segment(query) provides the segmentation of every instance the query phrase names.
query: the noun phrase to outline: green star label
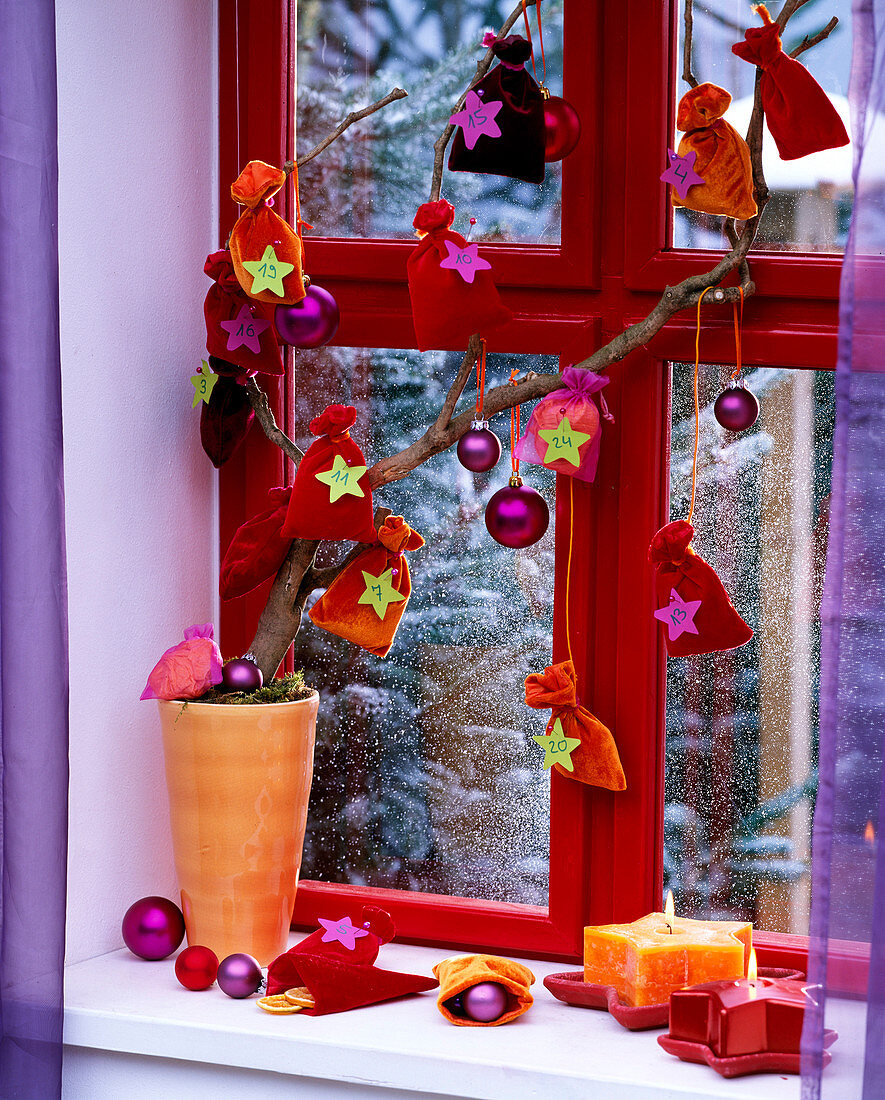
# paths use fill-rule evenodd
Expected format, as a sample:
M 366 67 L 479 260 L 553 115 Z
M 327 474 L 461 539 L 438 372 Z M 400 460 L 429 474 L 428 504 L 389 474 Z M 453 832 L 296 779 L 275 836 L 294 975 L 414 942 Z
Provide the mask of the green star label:
M 218 376 L 210 370 L 208 363 L 204 359 L 200 372 L 190 377 L 190 381 L 194 387 L 195 392 L 191 408 L 196 408 L 201 400 L 208 404 Z
M 358 497 L 364 497 L 364 492 L 357 482 L 366 472 L 367 466 L 348 466 L 341 455 L 336 455 L 332 469 L 315 474 L 316 479 L 330 487 L 330 503 L 334 503 L 344 495 L 352 495 Z
M 571 754 L 581 743 L 579 738 L 569 738 L 564 735 L 560 719 L 558 717 L 554 722 L 553 728 L 550 734 L 540 735 L 534 735 L 532 739 L 545 751 L 543 766 L 547 770 L 555 764 L 559 764 L 571 773 L 575 770 L 571 758 Z
M 283 279 L 294 269 L 294 265 L 283 262 L 278 259 L 272 246 L 268 244 L 260 260 L 244 261 L 242 265 L 253 277 L 253 284 L 249 293 L 254 296 L 266 289 L 280 297 L 284 297 Z
M 567 417 L 563 417 L 556 429 L 539 430 L 538 434 L 548 445 L 544 460 L 544 464 L 559 460 L 563 460 L 576 467 L 580 465 L 579 449 L 582 444 L 591 439 L 591 435 L 573 430 Z
M 379 576 L 375 576 L 363 569 L 362 573 L 366 587 L 358 602 L 369 605 L 373 608 L 380 619 L 384 619 L 389 603 L 405 601 L 406 597 L 395 590 L 392 584 L 392 568 L 385 571 Z

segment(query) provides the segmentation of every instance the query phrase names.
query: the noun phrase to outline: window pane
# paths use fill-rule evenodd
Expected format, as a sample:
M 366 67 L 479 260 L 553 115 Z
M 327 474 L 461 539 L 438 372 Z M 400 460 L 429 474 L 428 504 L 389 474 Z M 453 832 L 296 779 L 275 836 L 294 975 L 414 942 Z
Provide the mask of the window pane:
M 763 169 L 771 194 L 757 237 L 757 246 L 765 249 L 816 252 L 843 252 L 852 204 L 852 146 L 822 151 L 797 160 L 782 161 L 767 129 L 763 146 Z M 716 83 L 729 91 L 734 99 L 725 118 L 745 137 L 751 112 L 756 68 L 732 54 L 731 45 L 743 39 L 745 27 L 762 24 L 749 5 L 737 5 L 731 0 L 694 0 L 692 69 L 697 80 Z M 850 134 L 847 94 L 851 55 L 851 0 L 810 0 L 790 19 L 782 45 L 788 53 L 806 36 L 818 32 L 834 14 L 841 21 L 828 38 L 799 57 L 831 99 Z M 722 233 L 723 219 L 679 208 L 674 210 L 673 245 L 678 248 L 720 249 L 729 247 Z M 676 91 L 677 102 L 689 87 L 681 78 L 684 25 L 681 19 Z M 774 0 L 766 5 L 775 18 L 782 4 Z
M 413 593 L 390 654 L 382 660 L 314 626 L 307 618 L 296 643 L 295 661 L 321 693 L 316 765 L 302 872 L 308 878 L 542 905 L 547 903 L 549 778 L 531 734 L 543 733 L 547 715 L 524 706 L 523 680 L 551 662 L 554 476 L 542 467 L 523 466 L 525 481 L 546 495 L 552 526 L 539 544 L 517 552 L 499 546 L 487 533 L 483 519 L 486 500 L 509 478 L 509 416 L 499 416 L 492 426 L 505 444 L 501 460 L 490 473 L 475 475 L 461 467 L 453 449 L 431 459 L 408 478 L 379 490 L 374 502 L 402 515 L 426 538 L 426 547 L 409 555 Z M 294 438 L 306 441 L 308 422 L 327 401 L 353 402 L 360 411 L 354 435 L 370 461 L 397 452 L 416 439 L 435 418 L 462 354 L 330 348 L 297 354 Z M 557 359 L 534 356 L 489 356 L 488 385 L 507 380 L 511 368 L 557 371 Z M 460 408 L 476 399 L 470 385 Z
M 832 454 L 834 373 L 765 368 L 745 372 L 762 409 L 756 425 L 741 436 L 724 431 L 713 418 L 712 404 L 731 371 L 706 365 L 700 375 L 701 425 L 694 547 L 719 575 L 736 608 L 756 633 L 751 643 L 730 652 L 668 660 L 666 724 L 665 821 L 665 885 L 673 889 L 682 915 L 752 919 L 758 929 L 808 934 L 810 827 L 816 780 L 819 673 L 819 610 L 825 563 Z M 673 369 L 671 519 L 686 518 L 689 504 L 694 427 L 692 365 L 676 364 Z
M 298 22 L 298 147 L 303 153 L 324 138 L 348 112 L 379 100 L 397 85 L 410 94 L 351 128 L 324 153 L 302 169 L 300 177 L 303 214 L 320 235 L 342 237 L 411 237 L 415 209 L 429 197 L 435 143 L 483 54 L 480 43 L 485 28 L 498 28 L 514 6 L 510 0 L 300 0 Z M 455 229 L 467 235 L 470 217 L 476 218 L 473 240 L 560 242 L 561 164 L 547 164 L 545 183 L 540 186 L 502 177 L 445 171 L 442 194 L 456 207 Z M 551 93 L 562 94 L 562 0 L 546 0 L 543 6 L 544 42 Z M 531 13 L 538 79 L 542 74 L 534 17 Z M 526 34 L 522 21 L 513 30 Z

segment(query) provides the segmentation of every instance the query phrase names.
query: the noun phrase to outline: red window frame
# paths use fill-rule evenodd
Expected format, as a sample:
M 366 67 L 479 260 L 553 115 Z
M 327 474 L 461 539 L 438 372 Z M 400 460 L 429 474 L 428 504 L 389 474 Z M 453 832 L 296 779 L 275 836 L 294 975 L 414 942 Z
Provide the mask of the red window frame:
M 575 556 L 570 583 L 572 623 L 584 623 L 571 640 L 582 695 L 616 733 L 629 785 L 620 795 L 590 788 L 551 774 L 550 907 L 541 908 L 305 881 L 299 887 L 294 924 L 308 927 L 332 908 L 373 897 L 392 912 L 401 938 L 468 949 L 486 948 L 539 957 L 579 959 L 583 925 L 633 919 L 661 905 L 665 658 L 651 614 L 654 587 L 646 556 L 651 535 L 667 518 L 670 395 L 667 362 L 693 359 L 693 320 L 688 315 L 675 318 L 654 340 L 612 371 L 607 397 L 617 422 L 608 432 L 595 486 L 573 482 Z M 563 246 L 503 245 L 487 247 L 505 300 L 516 319 L 490 350 L 558 354 L 568 363 L 647 314 L 665 285 L 712 266 L 708 254 L 667 247 L 671 213 L 658 177 L 674 99 L 677 0 L 568 0 L 565 10 L 565 94 L 580 110 L 584 135 L 579 151 L 563 163 Z M 295 0 L 219 0 L 221 240 L 237 215 L 226 189 L 245 160 L 258 157 L 278 164 L 291 155 L 294 106 L 289 74 Z M 746 303 L 743 346 L 745 363 L 829 370 L 835 367 L 840 257 L 760 252 L 751 262 L 758 293 Z M 414 347 L 405 269 L 411 241 L 310 239 L 307 245 L 310 273 L 336 294 L 343 318 L 336 342 L 345 346 Z M 243 519 L 262 508 L 266 489 L 286 477 L 282 456 L 256 431 L 220 475 L 220 539 L 222 551 Z M 245 649 L 264 599 L 264 592 L 221 606 L 221 638 L 228 653 Z M 759 933 L 756 939 L 762 964 L 804 966 L 808 942 L 802 937 Z M 734 354 L 729 312 L 705 323 L 704 361 L 727 363 Z M 556 509 L 556 593 L 565 592 L 569 494 L 559 491 Z M 864 951 L 846 947 L 837 964 L 856 983 Z M 565 657 L 562 602 L 557 598 L 554 619 L 554 660 Z M 269 385 L 271 400 L 282 423 L 289 404 L 285 381 Z M 237 94 L 241 127 L 237 149 Z

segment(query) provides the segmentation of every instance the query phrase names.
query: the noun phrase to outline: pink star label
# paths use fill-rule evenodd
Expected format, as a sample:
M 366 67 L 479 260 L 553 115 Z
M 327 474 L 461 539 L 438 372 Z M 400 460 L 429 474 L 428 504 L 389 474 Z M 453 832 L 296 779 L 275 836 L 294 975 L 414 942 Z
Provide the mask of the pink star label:
M 353 925 L 349 917 L 345 917 L 339 920 L 335 921 L 322 918 L 318 918 L 319 923 L 325 930 L 321 942 L 339 941 L 346 949 L 355 950 L 356 944 L 356 939 L 368 935 L 368 931 Z
M 693 619 L 701 605 L 702 600 L 690 601 L 684 601 L 675 589 L 671 589 L 669 606 L 654 611 L 654 618 L 666 624 L 668 629 L 668 636 L 670 641 L 674 641 L 683 633 L 699 634 Z
M 697 154 L 695 150 L 690 151 L 684 158 L 668 148 L 669 167 L 660 177 L 661 181 L 672 184 L 682 200 L 686 198 L 687 192 L 692 186 L 704 183 L 703 178 L 694 170 Z
M 503 101 L 491 101 L 485 104 L 478 94 L 471 90 L 467 92 L 464 107 L 449 118 L 451 124 L 462 127 L 466 147 L 472 150 L 479 138 L 484 135 L 490 138 L 501 137 L 501 130 L 494 118 L 503 106 Z
M 484 259 L 478 256 L 478 244 L 474 243 L 462 248 L 453 242 L 446 240 L 447 257 L 440 264 L 440 268 L 456 270 L 467 283 L 472 284 L 477 271 L 491 269 L 491 264 Z
M 270 326 L 270 321 L 253 317 L 248 306 L 242 305 L 235 319 L 228 321 L 220 321 L 220 326 L 228 332 L 227 350 L 232 351 L 241 346 L 245 346 L 256 355 L 260 353 L 259 335 Z

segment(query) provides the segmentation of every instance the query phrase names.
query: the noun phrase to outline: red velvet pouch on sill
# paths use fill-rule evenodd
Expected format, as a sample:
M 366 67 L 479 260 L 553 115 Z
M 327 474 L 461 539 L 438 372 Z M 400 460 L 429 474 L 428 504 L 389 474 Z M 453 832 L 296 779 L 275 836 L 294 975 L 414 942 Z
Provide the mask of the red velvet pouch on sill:
M 615 741 L 609 729 L 591 713 L 578 703 L 574 665 L 570 660 L 546 667 L 543 673 L 531 674 L 525 679 L 525 703 L 535 709 L 552 709 L 547 733 L 551 731 L 556 722 L 560 721 L 563 737 L 578 738 L 581 743 L 571 752 L 572 772 L 558 762 L 552 765 L 560 774 L 587 784 L 614 791 L 626 790 L 626 781 Z
M 245 595 L 277 572 L 285 559 L 293 540 L 282 536 L 281 531 L 292 491 L 291 487 L 270 488 L 268 495 L 270 507 L 265 511 L 253 517 L 238 528 L 226 550 L 220 573 L 220 594 L 223 599 L 231 599 Z
M 362 909 L 362 923 L 354 926 L 348 916 L 338 921 L 321 919 L 322 927 L 270 964 L 267 976 L 267 996 L 279 995 L 292 988 L 306 987 L 315 1002 L 313 1007 L 304 1008 L 303 1014 L 315 1016 L 340 1012 L 435 988 L 439 983 L 435 978 L 383 970 L 374 966 L 380 947 L 393 938 L 395 929 L 388 913 L 373 906 Z
M 285 184 L 286 174 L 281 170 L 258 160 L 249 162 L 231 187 L 232 199 L 246 208 L 234 226 L 230 237 L 229 248 L 237 278 L 242 288 L 250 297 L 273 305 L 293 304 L 302 300 L 306 293 L 303 282 L 301 241 L 295 231 L 266 204 Z
M 679 143 L 678 154 L 683 157 L 694 151 L 696 155 L 694 170 L 704 182 L 689 187 L 684 200 L 671 186 L 671 202 L 673 206 L 744 220 L 754 216 L 757 210 L 753 192 L 752 172 L 749 150 L 744 140 L 722 116 L 731 104 L 731 96 L 726 90 L 711 83 L 703 83 L 685 93 L 679 103 L 676 127 L 685 134 Z
M 422 351 L 436 348 L 465 347 L 473 333 L 485 333 L 511 321 L 512 313 L 502 303 L 493 279 L 490 265 L 478 254 L 478 244 L 468 244 L 464 237 L 450 229 L 454 216 L 454 207 L 444 199 L 419 206 L 413 224 L 422 238 L 407 260 L 408 281 L 417 346 Z
M 405 553 L 424 546 L 424 539 L 399 517 L 391 515 L 377 532 L 379 544 L 366 549 L 343 570 L 316 602 L 309 612 L 311 620 L 320 627 L 358 645 L 377 656 L 387 656 L 411 592 L 411 578 Z
M 540 87 L 524 67 L 532 53 L 530 43 L 518 34 L 499 39 L 489 36 L 482 42 L 491 48 L 499 63 L 493 68 L 467 93 L 464 108 L 451 117 L 458 125 L 452 142 L 448 165 L 450 171 L 480 173 L 514 178 L 541 185 L 545 177 L 545 135 L 544 100 Z
M 689 544 L 694 534 L 693 526 L 685 521 L 679 520 L 668 524 L 657 532 L 650 546 L 649 557 L 655 565 L 656 618 L 664 624 L 667 653 L 672 657 L 702 654 L 736 648 L 751 640 L 754 633 L 734 608 L 715 570 L 695 552 Z
M 210 354 L 242 368 L 247 372 L 281 375 L 285 372 L 273 321 L 273 308 L 250 297 L 244 292 L 236 276 L 230 254 L 227 250 L 220 250 L 207 257 L 203 270 L 214 282 L 207 292 L 204 307 L 207 335 L 207 348 Z
M 798 159 L 812 153 L 849 144 L 849 137 L 842 121 L 829 98 L 804 65 L 784 52 L 781 45 L 779 26 L 771 18 L 765 6 L 760 4 L 754 10 L 763 18 L 764 26 L 749 28 L 745 33 L 745 41 L 732 46 L 732 53 L 761 69 L 761 98 L 767 124 L 782 160 Z
M 254 412 L 245 389 L 238 379 L 245 379 L 245 373 L 240 367 L 210 355 L 208 360 L 210 368 L 218 377 L 212 389 L 208 403 L 201 402 L 200 435 L 203 448 L 215 467 L 219 468 L 228 461 L 248 433 L 254 419 Z
M 364 455 L 347 430 L 355 423 L 356 411 L 354 406 L 330 405 L 309 424 L 311 433 L 319 437 L 312 443 L 298 467 L 282 534 L 286 538 L 342 540 L 373 543 L 378 539 L 374 525 L 372 497 Z

